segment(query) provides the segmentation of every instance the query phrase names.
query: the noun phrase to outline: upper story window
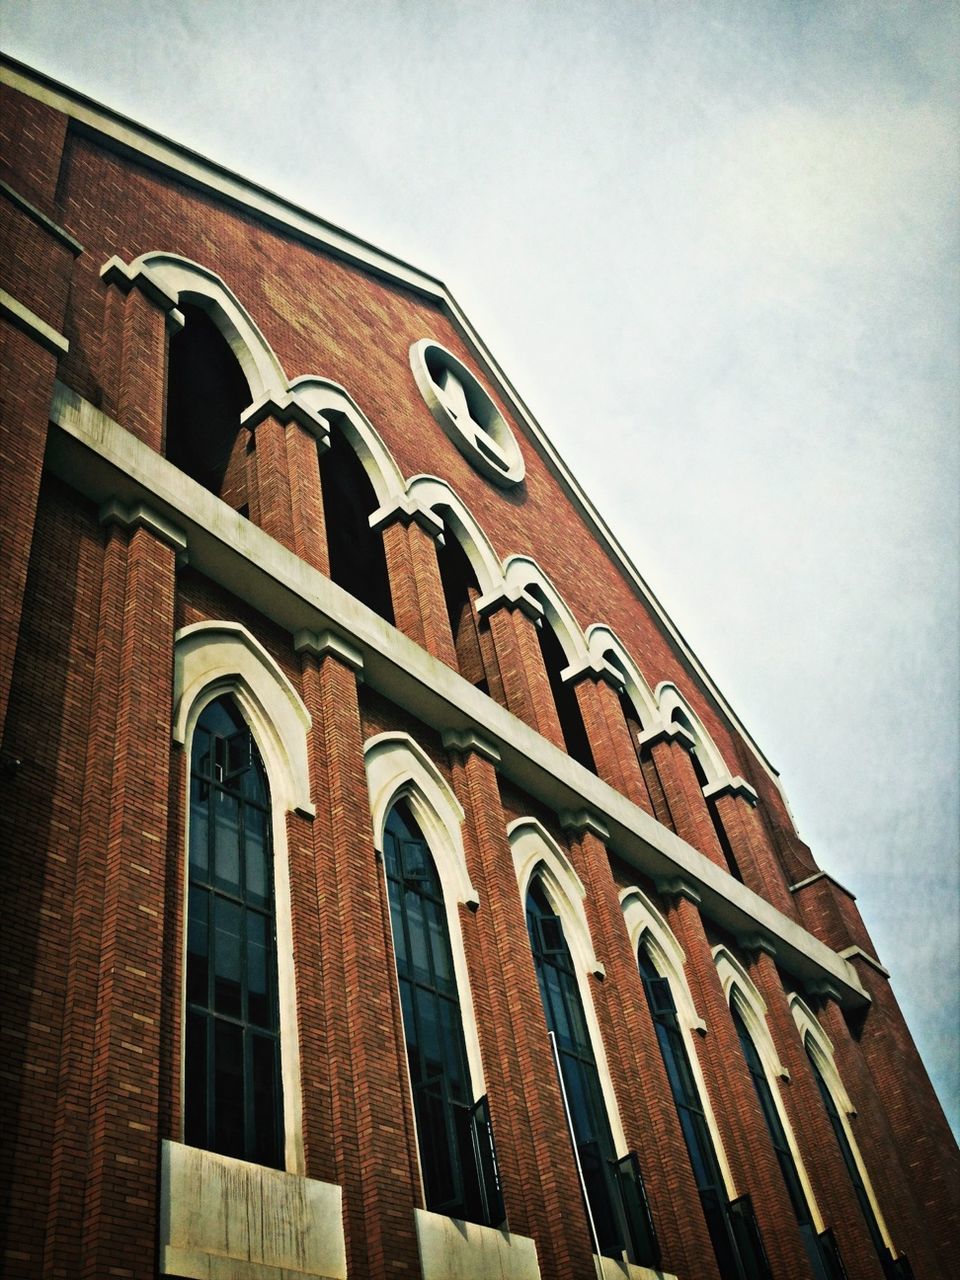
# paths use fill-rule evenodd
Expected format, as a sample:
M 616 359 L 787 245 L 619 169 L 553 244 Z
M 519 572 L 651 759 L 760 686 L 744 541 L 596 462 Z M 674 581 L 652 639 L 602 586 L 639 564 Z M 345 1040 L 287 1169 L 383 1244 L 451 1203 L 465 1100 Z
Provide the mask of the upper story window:
M 371 482 L 351 443 L 341 429 L 335 427 L 330 433 L 330 448 L 320 455 L 319 464 L 331 579 L 391 623 L 395 620 L 382 535 L 370 527 L 369 518 L 379 504 Z
M 655 1267 L 660 1263 L 637 1160 L 633 1152 L 618 1159 L 574 966 L 559 915 L 555 914 L 538 879 L 534 879 L 528 891 L 526 903 L 527 924 L 547 1025 L 553 1041 L 568 1110 L 575 1150 L 598 1253 Z
M 275 907 L 269 795 L 264 767 L 250 731 L 231 698 L 221 697 L 204 708 L 195 730 L 191 754 L 186 984 L 184 1140 L 190 1145 L 273 1167 L 284 1167 Z
M 524 462 L 517 443 L 501 412 L 476 376 L 455 355 L 431 340 L 420 340 L 410 348 L 411 366 L 418 386 L 434 418 L 456 446 L 478 472 L 501 487 L 508 488 L 520 483 L 524 476 Z
M 384 831 L 384 858 L 405 1038 L 413 1098 L 426 1208 L 462 1220 L 497 1226 L 504 1221 L 504 1212 L 486 1099 L 473 1100 L 458 990 L 441 882 L 432 854 L 405 802 L 393 806 Z

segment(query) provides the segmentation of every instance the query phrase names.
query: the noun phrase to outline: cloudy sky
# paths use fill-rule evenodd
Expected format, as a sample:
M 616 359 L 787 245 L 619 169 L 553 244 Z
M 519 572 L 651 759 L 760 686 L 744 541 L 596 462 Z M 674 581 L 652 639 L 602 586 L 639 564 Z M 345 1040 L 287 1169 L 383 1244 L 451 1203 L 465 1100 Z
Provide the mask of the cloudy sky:
M 311 0 L 151 0 L 4 0 L 0 30 L 5 51 L 444 278 L 689 641 L 782 775 L 801 832 L 826 870 L 854 891 L 955 1129 L 960 1131 L 958 777 L 960 312 L 957 274 L 960 9 L 956 4 L 793 0 L 509 0 Z

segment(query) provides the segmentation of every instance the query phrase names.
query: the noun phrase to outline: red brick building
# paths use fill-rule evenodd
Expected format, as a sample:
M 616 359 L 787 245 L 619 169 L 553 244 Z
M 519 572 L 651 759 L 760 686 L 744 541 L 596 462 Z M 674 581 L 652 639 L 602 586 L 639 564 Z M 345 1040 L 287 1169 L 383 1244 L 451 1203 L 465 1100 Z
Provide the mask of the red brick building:
M 676 1276 L 685 1280 L 946 1278 L 958 1243 L 958 1153 L 854 901 L 796 835 L 776 774 L 642 580 L 441 282 L 27 69 L 7 62 L 2 77 L 3 602 L 0 701 L 3 801 L 3 1272 L 14 1277 L 422 1277 L 426 1280 Z

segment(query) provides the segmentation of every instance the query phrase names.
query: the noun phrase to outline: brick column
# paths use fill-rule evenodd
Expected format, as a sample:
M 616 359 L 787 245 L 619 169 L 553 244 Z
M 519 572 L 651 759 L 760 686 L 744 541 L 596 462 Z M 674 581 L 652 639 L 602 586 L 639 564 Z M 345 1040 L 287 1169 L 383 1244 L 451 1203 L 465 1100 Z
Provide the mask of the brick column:
M 183 328 L 184 320 L 176 305 L 177 301 L 151 275 L 148 268 L 132 268 L 113 256 L 102 266 L 100 274 L 108 290 L 105 305 L 101 352 L 101 379 L 103 391 L 103 410 L 156 452 L 162 452 L 165 444 L 168 334 Z
M 330 575 L 318 451 L 329 447 L 329 427 L 324 418 L 300 402 L 294 394 L 263 397 L 241 416 L 241 426 L 253 433 L 255 446 L 252 457 L 254 484 L 248 484 L 251 519 L 272 537 L 323 574 Z
M 767 1023 L 780 1060 L 789 1074 L 780 1091 L 824 1225 L 833 1230 L 849 1280 L 882 1280 L 882 1270 L 847 1172 L 796 1024 L 791 1013 L 775 962 L 772 947 L 762 939 L 742 939 L 749 958 L 749 973 L 767 1006 Z
M 707 1031 L 696 1047 L 738 1196 L 749 1192 L 775 1278 L 811 1280 L 811 1273 L 788 1195 L 732 1019 L 700 912 L 697 892 L 682 880 L 673 880 L 658 886 L 665 895 L 665 917 L 686 955 L 686 971 L 694 1001 L 705 1020 Z
M 707 788 L 704 794 L 708 804 L 713 803 L 745 884 L 789 917 L 796 918 L 797 910 L 757 809 L 757 792 L 741 778 L 737 777 Z
M 640 745 L 651 761 L 670 817 L 670 825 L 680 837 L 725 870 L 729 870 L 728 861 L 718 839 L 691 757 L 694 744 L 691 735 L 679 725 L 672 723 L 650 731 L 640 737 Z
M 535 1237 L 543 1280 L 559 1280 L 594 1275 L 591 1240 L 546 1027 L 493 761 L 496 753 L 477 734 L 450 733 L 444 739 L 450 752 L 454 789 L 465 810 L 463 833 L 468 872 L 481 900 L 476 914 L 461 910 L 461 921 L 481 1044 L 506 1209 L 511 1230 Z
M 605 968 L 605 976 L 593 988 L 593 997 L 628 1148 L 637 1152 L 661 1250 L 664 1271 L 717 1280 L 717 1264 L 703 1216 L 687 1150 L 639 972 L 637 958 L 632 949 L 605 844 L 608 834 L 601 823 L 587 812 L 560 814 L 561 823 L 568 836 L 571 860 L 587 891 L 584 903 L 590 932 Z
M 655 817 L 653 806 L 640 765 L 637 748 L 619 703 L 619 693 L 613 672 L 608 668 L 603 667 L 596 669 L 588 668 L 569 677 L 576 680 L 575 692 L 598 774 L 604 780 L 650 815 Z
M 929 1277 L 933 1280 L 949 1280 L 954 1256 L 939 1254 L 925 1222 L 925 1213 L 917 1194 L 922 1182 L 917 1182 L 896 1137 L 860 1047 L 838 1003 L 827 994 L 818 1011 L 818 1019 L 833 1045 L 835 1065 L 857 1113 L 848 1118 L 884 1219 L 898 1253 L 905 1253 L 918 1277 Z
M 505 590 L 500 595 L 483 597 L 477 604 L 479 612 L 488 620 L 507 709 L 562 750 L 566 750 L 558 715 L 536 632 L 543 615 L 538 603 L 524 593 L 510 594 Z
M 375 852 L 364 762 L 357 684 L 363 658 L 349 643 L 330 633 L 300 632 L 294 641 L 301 656 L 304 700 L 312 718 L 311 762 L 318 814 L 314 824 L 314 854 L 319 895 L 320 950 L 332 1120 L 334 1173 L 344 1195 L 344 1224 L 349 1275 L 378 1280 L 391 1276 L 417 1277 L 420 1273 L 413 1210 L 421 1197 L 406 1065 L 383 869 Z
M 168 783 L 171 742 L 171 678 L 175 560 L 185 541 L 177 531 L 142 506 L 130 511 L 112 502 L 100 514 L 107 525 L 90 737 L 86 759 L 75 912 L 69 943 L 70 960 L 45 1262 L 48 1272 L 94 1278 L 116 1272 L 153 1279 L 156 1261 L 161 985 L 157 980 L 163 960 Z
M 392 507 L 382 508 L 371 517 L 371 526 L 382 532 L 395 624 L 397 628 L 446 665 L 456 671 L 458 666 L 436 553 L 436 540 L 443 532 L 442 522 L 430 511 L 405 496 Z

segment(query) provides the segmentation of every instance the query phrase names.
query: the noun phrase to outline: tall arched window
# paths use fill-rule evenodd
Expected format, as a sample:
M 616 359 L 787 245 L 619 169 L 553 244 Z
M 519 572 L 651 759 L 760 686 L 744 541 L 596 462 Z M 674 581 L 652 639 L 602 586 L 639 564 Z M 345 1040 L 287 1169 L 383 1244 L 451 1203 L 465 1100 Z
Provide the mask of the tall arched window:
M 404 1030 L 415 1113 L 426 1208 L 461 1220 L 500 1226 L 504 1213 L 486 1100 L 473 1101 L 462 1018 L 442 888 L 432 854 L 406 803 L 400 800 L 391 810 L 384 830 L 384 857 Z
M 544 607 L 544 619 L 537 631 L 539 646 L 553 696 L 567 753 L 591 772 L 597 772 L 588 736 L 573 683 L 563 680 L 562 673 L 569 664 L 568 657 L 550 621 L 550 610 L 546 595 L 538 585 L 530 584 L 526 590 Z
M 480 637 L 482 629 L 488 631 L 489 625 L 487 621 L 478 617 L 475 605 L 481 594 L 475 571 L 455 534 L 448 527 L 443 544 L 437 546 L 437 558 L 443 592 L 460 674 L 466 679 L 484 692 L 490 692 Z M 446 513 L 440 507 L 436 513 L 446 520 Z
M 264 767 L 250 731 L 232 699 L 224 695 L 209 704 L 201 713 L 193 737 L 191 756 L 186 981 L 185 1080 L 184 1137 L 186 1144 L 281 1169 L 284 1149 L 281 1084 L 276 932 L 269 792 Z
M 638 953 L 639 968 L 685 1141 L 722 1280 L 770 1280 L 769 1267 L 752 1214 L 752 1208 L 744 1197 L 730 1207 L 716 1151 L 678 1021 L 676 1008 L 668 979 L 659 975 L 645 946 L 641 941 Z
M 748 1067 L 812 1270 L 816 1280 L 843 1280 L 845 1274 L 831 1234 L 827 1230 L 818 1235 L 807 1196 L 798 1172 L 797 1165 L 759 1053 L 734 999 L 731 1003 L 731 1010 L 743 1053 Z
M 373 486 L 361 462 L 343 431 L 335 425 L 330 434 L 330 448 L 320 456 L 320 474 L 329 556 L 330 576 L 334 582 L 356 597 L 390 623 L 394 621 L 392 602 L 382 535 L 369 527 L 369 517 L 379 505 Z
M 553 910 L 538 878 L 533 878 L 526 899 L 527 925 L 548 1029 L 553 1038 L 576 1153 L 598 1253 L 612 1257 L 625 1256 L 638 1264 L 657 1267 L 659 1259 L 651 1220 L 635 1155 L 617 1156 L 575 970 L 559 916 Z

